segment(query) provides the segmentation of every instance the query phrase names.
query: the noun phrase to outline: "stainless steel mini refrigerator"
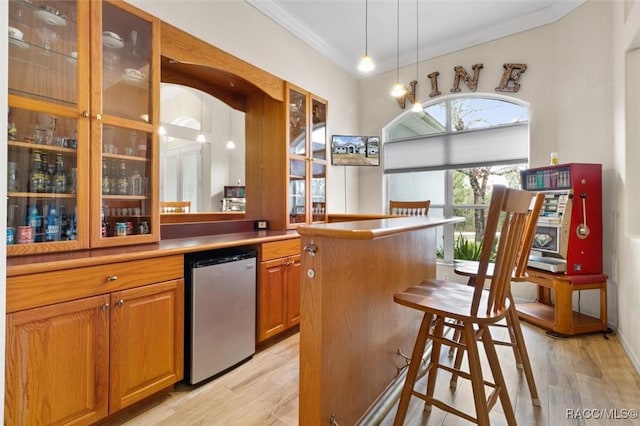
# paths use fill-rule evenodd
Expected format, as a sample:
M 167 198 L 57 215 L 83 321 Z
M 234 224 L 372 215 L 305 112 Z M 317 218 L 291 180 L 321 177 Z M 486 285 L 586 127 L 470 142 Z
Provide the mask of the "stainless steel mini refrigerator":
M 255 352 L 256 296 L 256 251 L 223 250 L 189 255 L 185 258 L 185 274 L 187 281 L 185 303 L 185 379 L 190 384 L 195 384 L 213 376 L 218 375 L 251 358 Z

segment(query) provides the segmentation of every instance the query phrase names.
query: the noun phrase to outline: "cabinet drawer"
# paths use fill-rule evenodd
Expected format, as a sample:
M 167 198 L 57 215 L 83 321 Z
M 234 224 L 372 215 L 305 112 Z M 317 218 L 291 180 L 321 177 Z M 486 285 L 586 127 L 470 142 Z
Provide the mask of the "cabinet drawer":
M 293 239 L 286 240 L 264 243 L 262 244 L 261 261 L 264 261 L 297 254 L 300 254 L 301 248 L 301 242 L 300 238 L 295 238 Z
M 183 255 L 163 257 L 77 268 L 7 278 L 6 301 L 6 309 L 8 313 L 30 308 L 111 292 L 174 279 L 183 278 Z

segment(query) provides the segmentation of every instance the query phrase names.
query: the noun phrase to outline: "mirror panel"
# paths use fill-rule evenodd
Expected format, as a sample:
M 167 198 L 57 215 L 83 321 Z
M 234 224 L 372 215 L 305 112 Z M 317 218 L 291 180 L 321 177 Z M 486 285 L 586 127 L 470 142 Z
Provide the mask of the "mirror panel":
M 189 87 L 166 83 L 161 83 L 161 96 L 160 121 L 165 134 L 160 137 L 161 176 L 160 193 L 160 201 L 191 201 L 190 212 L 223 212 L 224 187 L 242 185 L 245 180 L 245 114 L 228 106 L 219 100 L 205 93 Z M 198 142 L 198 137 L 201 133 L 205 137 L 205 142 Z

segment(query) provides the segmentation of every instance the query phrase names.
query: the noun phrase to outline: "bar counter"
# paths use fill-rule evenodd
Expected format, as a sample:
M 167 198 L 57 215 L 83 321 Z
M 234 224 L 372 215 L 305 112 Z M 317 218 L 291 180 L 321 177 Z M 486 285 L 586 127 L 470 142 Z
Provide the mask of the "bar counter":
M 392 294 L 427 278 L 436 278 L 436 227 L 464 220 L 458 217 L 443 218 L 423 216 L 390 218 L 301 226 L 296 229 L 302 237 L 302 268 L 300 336 L 300 392 L 299 425 L 317 425 L 330 424 L 351 425 L 360 422 L 405 364 L 397 352 L 410 353 L 416 336 L 421 316 L 416 312 L 393 303 Z
M 260 244 L 266 242 L 296 238 L 300 236 L 294 231 L 256 231 L 254 232 L 243 232 L 212 235 L 196 236 L 163 240 L 157 243 L 117 247 L 25 256 L 19 256 L 7 258 L 7 277 L 43 272 L 54 271 L 126 261 L 153 258 L 200 251 Z

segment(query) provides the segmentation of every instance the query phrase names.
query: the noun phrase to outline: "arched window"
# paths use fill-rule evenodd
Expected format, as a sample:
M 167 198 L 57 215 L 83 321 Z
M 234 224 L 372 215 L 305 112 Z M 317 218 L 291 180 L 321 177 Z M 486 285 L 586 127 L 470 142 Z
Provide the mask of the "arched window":
M 452 95 L 425 105 L 423 111 L 417 113 L 408 111 L 399 116 L 384 128 L 383 165 L 387 183 L 387 199 L 402 200 L 431 199 L 430 214 L 465 216 L 466 222 L 443 228 L 438 252 L 440 257 L 446 261 L 451 261 L 455 258 L 473 258 L 476 254 L 477 242 L 481 240 L 484 230 L 484 217 L 493 184 L 504 184 L 510 187 L 520 187 L 519 172 L 528 164 L 529 140 L 528 106 L 520 101 L 511 98 L 477 94 L 471 95 Z

